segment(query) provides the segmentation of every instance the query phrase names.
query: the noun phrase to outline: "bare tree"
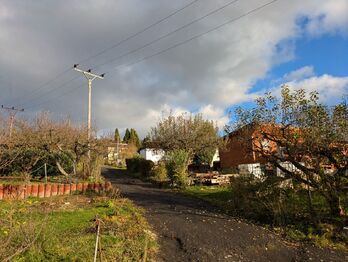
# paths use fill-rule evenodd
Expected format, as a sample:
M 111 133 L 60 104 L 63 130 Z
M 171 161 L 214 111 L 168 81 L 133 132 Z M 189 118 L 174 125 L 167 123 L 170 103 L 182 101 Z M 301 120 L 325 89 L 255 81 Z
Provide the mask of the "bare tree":
M 237 120 L 234 126 L 236 129 L 243 130 L 253 129 L 257 130 L 256 135 L 244 140 L 245 147 L 252 152 L 261 156 L 284 173 L 284 179 L 292 179 L 304 184 L 323 195 L 328 203 L 333 217 L 339 217 L 342 212 L 340 201 L 340 197 L 347 193 L 348 177 L 348 109 L 346 101 L 342 102 L 330 107 L 319 102 L 318 94 L 314 91 L 308 95 L 303 88 L 292 92 L 287 86 L 282 87 L 280 100 L 268 93 L 256 100 L 256 107 L 244 110 L 240 108 L 236 110 Z M 283 162 L 291 163 L 296 169 L 290 170 L 284 167 Z

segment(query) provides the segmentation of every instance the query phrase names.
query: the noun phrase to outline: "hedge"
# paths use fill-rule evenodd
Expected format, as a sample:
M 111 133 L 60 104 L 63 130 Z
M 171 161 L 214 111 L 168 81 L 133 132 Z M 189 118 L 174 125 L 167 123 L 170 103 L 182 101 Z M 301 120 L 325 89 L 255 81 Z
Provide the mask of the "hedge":
M 126 165 L 128 170 L 133 173 L 141 173 L 141 175 L 145 177 L 149 177 L 151 171 L 154 166 L 154 162 L 150 160 L 148 160 L 141 158 L 138 157 L 134 158 L 126 159 Z

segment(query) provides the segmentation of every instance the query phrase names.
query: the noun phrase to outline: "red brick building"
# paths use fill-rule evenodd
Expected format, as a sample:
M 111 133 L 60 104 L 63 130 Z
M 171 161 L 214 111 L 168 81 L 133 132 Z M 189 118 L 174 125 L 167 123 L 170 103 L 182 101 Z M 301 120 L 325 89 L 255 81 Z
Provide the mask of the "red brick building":
M 221 166 L 223 168 L 230 168 L 237 167 L 243 164 L 251 164 L 258 163 L 263 164 L 267 161 L 259 154 L 254 151 L 255 147 L 262 147 L 265 151 L 269 150 L 272 152 L 279 149 L 277 149 L 277 145 L 273 142 L 261 138 L 261 132 L 266 129 L 268 134 L 274 128 L 274 133 L 280 128 L 276 126 L 266 125 L 248 125 L 233 132 L 229 134 L 227 145 L 219 150 Z

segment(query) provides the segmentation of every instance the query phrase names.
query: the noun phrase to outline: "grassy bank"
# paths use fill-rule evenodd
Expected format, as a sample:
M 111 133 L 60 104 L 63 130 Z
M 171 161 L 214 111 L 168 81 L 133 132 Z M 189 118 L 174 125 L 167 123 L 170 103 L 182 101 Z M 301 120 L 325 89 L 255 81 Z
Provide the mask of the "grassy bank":
M 141 261 L 146 248 L 149 260 L 153 257 L 157 248 L 155 240 L 143 216 L 142 210 L 138 209 L 128 200 L 119 198 L 113 199 L 108 197 L 75 195 L 64 197 L 54 197 L 48 200 L 30 199 L 22 201 L 0 203 L 0 240 L 2 244 L 0 248 L 0 260 L 8 259 L 12 261 L 92 261 L 93 257 L 96 235 L 95 217 L 101 219 L 101 241 L 103 261 Z
M 303 194 L 290 194 L 285 196 L 280 208 L 276 205 L 277 203 L 275 199 L 268 199 L 268 203 L 263 199 L 257 199 L 247 192 L 239 192 L 235 189 L 230 187 L 208 186 L 191 186 L 181 192 L 189 196 L 205 200 L 233 215 L 236 216 L 259 222 L 287 238 L 294 241 L 307 241 L 312 242 L 318 246 L 323 247 L 328 247 L 348 251 L 348 242 L 347 232 L 342 234 L 335 232 L 334 228 L 326 218 L 328 211 L 321 197 L 317 195 L 313 195 L 313 204 L 321 221 L 317 227 L 313 226 L 309 221 L 309 212 L 306 208 L 306 196 Z

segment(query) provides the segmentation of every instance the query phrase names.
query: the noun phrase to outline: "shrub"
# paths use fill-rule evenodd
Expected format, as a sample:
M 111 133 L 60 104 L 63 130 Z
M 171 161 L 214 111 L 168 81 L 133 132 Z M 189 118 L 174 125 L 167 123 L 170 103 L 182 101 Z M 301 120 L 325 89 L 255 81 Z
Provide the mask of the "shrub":
M 166 181 L 168 180 L 168 176 L 166 166 L 164 162 L 159 162 L 159 164 L 152 169 L 151 172 L 151 176 L 153 180 L 161 184 Z
M 134 158 L 126 159 L 126 161 L 127 169 L 132 173 L 142 173 L 140 174 L 144 177 L 149 177 L 150 175 L 150 173 L 154 165 L 153 161 L 144 159 L 139 157 L 132 157 Z
M 132 172 L 133 173 L 139 172 L 140 168 L 139 159 L 141 158 L 137 157 L 132 157 L 134 158 L 130 158 L 126 159 L 126 164 L 128 171 Z
M 187 168 L 188 166 L 189 156 L 188 152 L 187 152 L 183 150 L 174 150 L 168 154 L 167 159 L 166 167 L 168 175 L 173 185 L 177 185 L 176 186 L 181 188 L 186 187 L 189 183 Z
M 154 162 L 150 160 L 141 159 L 139 163 L 140 165 L 140 171 L 142 175 L 142 176 L 147 177 L 149 177 L 154 166 Z

